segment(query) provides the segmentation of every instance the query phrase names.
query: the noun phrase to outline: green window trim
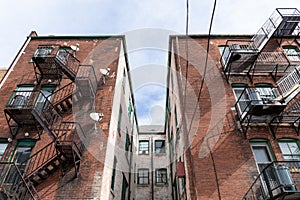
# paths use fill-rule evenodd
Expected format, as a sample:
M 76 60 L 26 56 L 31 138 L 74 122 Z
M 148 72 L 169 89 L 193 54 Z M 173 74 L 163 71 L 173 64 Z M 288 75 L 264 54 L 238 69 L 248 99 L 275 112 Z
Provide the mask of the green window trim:
M 140 185 L 149 185 L 149 169 L 147 168 L 140 168 L 138 169 L 137 178 L 137 184 Z
M 166 153 L 166 145 L 165 140 L 155 140 L 154 145 L 154 149 L 155 153 Z
M 156 169 L 155 172 L 155 182 L 156 184 L 160 184 L 164 185 L 168 184 L 167 171 L 167 169 L 165 168 L 159 168 L 161 169 Z
M 116 175 L 116 167 L 117 161 L 116 157 L 114 157 L 112 173 L 111 184 L 111 190 L 114 190 Z

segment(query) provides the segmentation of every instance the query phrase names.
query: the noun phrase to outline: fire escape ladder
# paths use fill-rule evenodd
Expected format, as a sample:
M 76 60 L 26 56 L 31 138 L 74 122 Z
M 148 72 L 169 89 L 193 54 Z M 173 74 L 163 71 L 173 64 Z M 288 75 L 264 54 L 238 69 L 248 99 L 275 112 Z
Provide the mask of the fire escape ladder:
M 55 91 L 51 96 L 51 101 L 53 105 L 56 109 L 57 110 L 62 113 L 63 112 L 65 112 L 72 107 L 73 102 L 79 101 L 81 97 L 81 93 L 80 92 L 76 87 L 74 82 L 70 82 L 70 83 Z
M 278 89 L 278 90 L 281 95 L 275 100 L 285 101 L 285 103 L 288 103 L 299 93 L 300 89 L 300 65 L 293 70 L 289 73 L 287 74 L 276 82 Z
M 299 32 L 300 12 L 295 8 L 277 8 L 272 14 L 269 18 L 262 26 L 256 34 L 252 37 L 253 45 L 259 51 L 261 51 L 265 46 L 273 35 L 277 37 L 279 37 L 289 35 L 295 35 Z
M 297 135 L 299 135 L 300 127 L 299 125 L 300 121 L 300 101 L 295 99 L 295 101 L 289 103 L 292 104 L 287 110 L 283 112 L 279 115 L 274 117 L 270 122 L 269 124 L 269 128 L 272 133 L 272 134 L 276 134 L 276 132 L 278 129 L 280 125 L 287 125 L 294 128 Z
M 63 155 L 66 160 L 65 165 L 61 167 L 63 167 L 63 174 L 65 174 L 70 166 L 73 166 L 75 170 L 75 177 L 77 177 L 84 148 L 82 141 L 85 137 L 84 133 L 80 125 L 80 124 L 73 122 L 62 122 L 53 129 L 54 134 L 57 136 L 56 145 L 56 147 L 61 154 Z
M 55 141 L 53 141 L 32 155 L 27 160 L 23 162 L 23 165 L 26 165 L 26 173 L 30 181 L 36 185 L 40 183 L 52 174 L 58 169 L 61 164 L 60 160 L 64 160 L 64 159 L 61 154 L 59 154 L 56 150 Z
M 56 123 L 60 123 L 62 121 L 62 117 L 58 112 L 56 109 L 48 99 L 46 96 L 42 103 L 37 102 L 31 111 L 32 114 L 36 120 L 40 125 L 49 135 L 54 141 L 56 138 L 51 129 L 51 126 Z M 42 91 L 39 95 L 43 95 Z
M 281 37 L 287 35 L 295 35 L 299 34 L 300 30 L 299 26 L 300 18 L 300 12 L 295 8 L 280 8 L 275 10 L 269 18 L 262 26 L 254 36 L 249 41 L 245 40 L 228 40 L 223 50 L 220 60 L 224 74 L 228 83 L 230 75 L 235 73 L 239 74 L 244 73 L 249 76 L 251 82 L 255 71 L 257 72 L 261 71 L 255 65 L 256 60 L 259 59 L 259 55 L 261 54 L 263 49 L 268 42 L 272 36 Z M 266 72 L 272 72 L 278 70 L 279 66 L 274 66 Z M 252 72 L 252 76 L 250 76 L 250 72 Z
M 1 174 L 3 178 L 1 184 L 1 188 L 0 195 L 1 199 L 16 200 L 25 200 L 29 199 L 34 200 L 41 200 L 41 198 L 38 193 L 34 186 L 34 185 L 30 180 L 26 173 L 25 174 L 23 169 L 22 171 L 22 166 L 16 164 L 12 162 L 0 162 L 1 172 Z

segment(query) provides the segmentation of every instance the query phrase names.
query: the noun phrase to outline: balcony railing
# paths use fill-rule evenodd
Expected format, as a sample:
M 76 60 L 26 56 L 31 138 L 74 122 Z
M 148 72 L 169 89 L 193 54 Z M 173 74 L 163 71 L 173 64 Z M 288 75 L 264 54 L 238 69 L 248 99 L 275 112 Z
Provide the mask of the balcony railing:
M 243 198 L 243 200 L 255 200 L 253 199 L 261 200 L 259 199 L 266 200 L 282 199 L 297 200 L 300 198 L 300 161 L 277 161 L 270 164 L 264 168 L 255 180 Z
M 95 68 L 91 65 L 80 65 L 76 78 L 75 82 L 80 92 L 83 97 L 94 97 L 97 89 L 97 81 L 94 69 Z
M 79 68 L 79 64 L 80 64 L 79 60 L 72 55 L 67 49 L 63 48 L 58 45 L 41 45 L 43 46 L 39 46 L 35 54 L 32 59 L 34 61 L 35 65 L 35 69 L 36 75 L 39 81 L 41 78 L 48 79 L 55 79 L 53 80 L 59 79 L 59 82 L 62 77 L 63 72 L 67 77 L 68 77 L 73 80 L 75 80 L 76 75 Z
M 286 104 L 279 101 L 274 100 L 277 95 L 277 93 L 276 88 L 252 88 L 246 87 L 242 92 L 236 102 L 235 107 L 238 112 L 238 115 L 239 119 L 242 123 L 246 120 L 253 120 L 253 122 L 262 120 L 261 116 L 268 115 L 278 114 L 281 113 L 286 106 Z
M 35 125 L 40 124 L 44 129 L 49 131 L 49 127 L 55 122 L 61 118 L 60 114 L 57 111 L 50 101 L 51 96 L 47 96 L 41 91 L 14 91 L 4 110 L 5 111 L 8 124 L 11 127 L 16 126 L 13 124 L 17 123 L 19 125 Z M 14 138 L 16 133 L 11 129 L 11 132 Z M 13 121 L 10 120 L 13 119 Z
M 21 165 L 16 164 L 12 162 L 0 162 L 1 185 L 1 189 L 0 194 L 1 199 L 7 199 L 28 200 L 41 200 L 41 198 L 38 193 L 33 184 L 29 179 L 25 172 L 24 171 L 24 167 Z

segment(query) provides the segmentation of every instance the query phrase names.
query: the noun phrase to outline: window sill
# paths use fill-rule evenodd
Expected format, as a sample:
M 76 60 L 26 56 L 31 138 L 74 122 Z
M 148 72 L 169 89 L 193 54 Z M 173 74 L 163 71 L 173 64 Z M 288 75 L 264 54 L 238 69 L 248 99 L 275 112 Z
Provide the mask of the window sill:
M 149 184 L 137 184 L 137 187 L 149 187 Z
M 162 187 L 168 186 L 168 183 L 156 183 L 155 186 Z

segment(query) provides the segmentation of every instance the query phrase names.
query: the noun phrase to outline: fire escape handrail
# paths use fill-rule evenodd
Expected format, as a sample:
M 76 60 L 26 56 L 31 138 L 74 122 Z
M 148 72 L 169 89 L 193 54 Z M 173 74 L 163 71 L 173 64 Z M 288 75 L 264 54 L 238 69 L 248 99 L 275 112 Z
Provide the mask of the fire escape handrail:
M 7 171 L 6 171 L 4 175 L 3 172 L 2 170 L 1 177 L 3 177 L 5 175 L 5 178 L 1 180 L 1 186 L 2 188 L 5 183 L 4 179 L 5 181 L 6 176 L 10 171 L 11 167 L 9 167 L 11 165 L 13 165 L 17 172 L 17 173 L 21 179 L 21 181 L 24 185 L 32 198 L 33 199 L 41 200 L 41 198 L 37 192 L 33 185 L 28 178 L 27 176 L 27 178 L 29 182 L 30 185 L 31 183 L 30 188 L 27 184 L 25 179 L 27 175 L 26 173 L 22 173 L 18 167 L 19 164 L 17 164 L 13 162 L 5 162 L 1 161 L 0 164 L 1 165 L 5 165 L 6 167 L 5 167 Z M 35 192 L 35 194 L 34 195 L 31 189 L 30 189 L 31 186 Z M 8 168 L 7 169 L 7 164 L 8 166 Z
M 26 165 L 26 167 L 25 171 L 28 176 L 30 176 L 40 169 L 42 167 L 52 160 L 57 156 L 58 156 L 55 146 L 56 141 L 53 141 L 47 145 L 32 155 L 26 160 L 21 163 L 21 165 Z M 36 158 L 38 159 L 33 159 Z M 41 162 L 43 163 L 40 163 Z
M 70 83 L 66 85 L 61 88 L 60 88 L 52 93 L 51 96 L 52 97 L 51 100 L 52 104 L 55 105 L 61 102 L 62 101 L 66 100 L 64 99 L 66 98 L 74 93 L 74 86 L 75 88 L 74 82 L 70 82 Z
M 300 170 L 299 165 L 300 167 L 300 160 L 292 160 L 288 161 L 274 161 L 265 166 L 263 169 L 255 179 L 245 194 L 242 199 L 245 200 L 246 200 L 247 195 L 250 194 L 253 189 L 257 183 L 258 182 L 260 181 L 261 182 L 264 180 L 266 182 L 267 192 L 271 199 L 275 196 L 273 194 L 272 192 L 281 187 L 285 185 L 282 185 L 287 183 L 280 183 L 280 175 L 274 173 L 276 180 L 274 180 L 279 182 L 279 184 L 278 185 L 270 185 L 270 180 L 267 180 L 272 177 L 269 177 L 265 174 L 268 174 L 267 170 L 272 167 L 275 169 L 279 167 L 289 167 L 288 170 L 290 173 L 290 169 L 295 169 Z M 295 184 L 294 180 L 292 184 L 295 185 Z M 275 187 L 273 188 L 271 188 L 271 186 Z M 297 164 L 298 165 L 293 165 L 293 164 Z

